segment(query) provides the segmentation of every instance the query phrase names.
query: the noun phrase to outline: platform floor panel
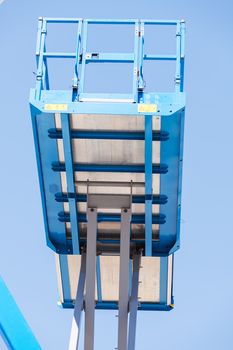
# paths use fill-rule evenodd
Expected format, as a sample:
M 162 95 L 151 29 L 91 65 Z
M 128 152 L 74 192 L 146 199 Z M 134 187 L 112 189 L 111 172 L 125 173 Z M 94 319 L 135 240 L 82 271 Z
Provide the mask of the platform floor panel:
M 87 185 L 89 182 L 89 193 L 116 194 L 129 194 L 131 180 L 133 185 L 132 190 L 132 205 L 131 238 L 137 245 L 137 249 L 145 249 L 145 231 L 146 211 L 145 202 L 146 198 L 152 201 L 152 256 L 161 256 L 172 253 L 179 248 L 179 235 L 182 161 L 183 133 L 184 110 L 179 110 L 169 116 L 152 115 L 153 130 L 152 155 L 152 198 L 145 195 L 145 185 L 149 180 L 145 176 L 146 167 L 145 146 L 149 144 L 145 139 L 145 125 L 146 115 L 93 114 L 61 113 L 44 112 L 32 115 L 42 197 L 47 240 L 49 246 L 58 253 L 69 254 L 74 250 L 74 237 L 78 237 L 78 243 L 81 248 L 85 245 L 87 227 L 86 220 Z M 120 219 L 120 210 L 102 209 L 98 211 L 98 234 L 97 241 L 102 244 L 104 239 L 117 240 L 119 249 Z M 64 140 L 62 118 L 69 121 L 69 128 Z M 70 143 L 71 149 L 71 157 L 67 156 L 64 146 Z M 77 223 L 78 231 L 73 236 L 72 221 Z M 68 189 L 68 181 L 71 177 L 74 184 Z M 113 182 L 119 185 L 105 185 Z M 75 205 L 76 207 L 76 217 L 74 220 Z M 112 166 L 119 167 L 115 171 Z
M 144 164 L 145 159 L 144 140 L 118 140 L 86 139 L 72 139 L 73 161 L 78 163 L 101 164 Z M 130 132 L 139 131 L 144 132 L 145 128 L 144 116 L 110 115 L 78 115 L 72 114 L 70 117 L 71 131 L 85 130 L 92 131 L 126 131 Z M 145 182 L 145 174 L 133 173 L 90 172 L 76 172 L 75 175 L 77 193 L 87 193 L 87 186 L 78 184 L 88 180 L 94 182 L 98 181 L 105 182 L 115 181 L 116 182 Z M 121 187 L 91 186 L 90 193 L 130 194 L 130 187 Z M 120 234 L 120 225 L 116 223 L 106 222 L 98 225 L 98 232 L 107 234 L 116 232 Z M 153 141 L 153 163 L 160 164 L 160 141 Z M 153 174 L 153 194 L 159 194 L 160 190 L 160 174 Z M 145 232 L 144 224 L 132 225 L 132 234 L 140 235 L 141 239 L 144 239 L 143 235 Z M 64 154 L 63 139 L 57 140 L 58 147 L 59 161 L 64 163 L 65 159 Z M 145 204 L 132 204 L 132 213 L 145 214 Z M 62 191 L 67 193 L 67 185 L 66 172 L 61 172 L 61 177 Z M 160 117 L 154 115 L 153 120 L 153 131 L 160 131 Z M 145 187 L 133 187 L 133 194 L 138 195 L 144 195 L 145 191 Z M 61 117 L 58 112 L 55 116 L 55 124 L 57 130 L 61 130 Z M 85 236 L 87 228 L 85 223 L 79 223 L 79 229 L 80 235 Z M 154 239 L 158 239 L 159 231 L 159 225 L 154 224 L 152 227 Z M 86 203 L 77 203 L 77 211 L 86 213 Z M 160 205 L 153 205 L 153 214 L 159 214 L 160 209 Z M 120 213 L 120 209 L 116 210 L 105 209 L 100 212 L 111 213 Z M 64 202 L 64 211 L 69 214 L 69 204 Z M 70 235 L 71 227 L 70 223 L 66 223 L 66 230 Z
M 139 293 L 138 295 L 139 303 L 144 304 L 158 304 L 169 306 L 172 302 L 172 290 L 173 268 L 173 256 L 171 255 L 168 257 L 161 258 L 157 257 L 142 257 L 141 260 L 139 276 Z M 96 302 L 107 303 L 118 303 L 119 299 L 119 268 L 120 256 L 107 256 L 101 255 L 96 259 L 99 259 L 99 273 L 100 277 L 99 281 L 100 285 L 98 289 L 97 286 L 97 278 L 96 281 L 95 296 Z M 61 257 L 60 255 L 55 254 L 59 293 L 61 304 L 68 303 L 72 304 L 75 300 L 79 275 L 81 260 L 81 255 L 69 255 Z M 131 277 L 132 275 L 132 261 L 129 266 Z M 101 295 L 100 297 L 96 289 L 101 290 Z M 64 268 L 63 258 L 67 261 Z M 67 286 L 69 291 L 67 296 Z

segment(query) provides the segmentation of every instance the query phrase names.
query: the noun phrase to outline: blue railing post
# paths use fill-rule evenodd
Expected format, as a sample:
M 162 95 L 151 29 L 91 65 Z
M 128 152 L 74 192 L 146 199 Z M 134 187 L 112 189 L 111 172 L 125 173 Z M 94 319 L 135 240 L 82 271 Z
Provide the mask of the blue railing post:
M 46 20 L 40 18 L 39 20 L 38 37 L 40 32 L 41 33 L 41 37 L 39 41 L 39 44 L 37 48 L 38 55 L 37 56 L 37 60 L 38 64 L 37 65 L 36 84 L 36 99 L 39 100 L 41 95 L 41 91 L 43 88 L 43 77 L 45 73 L 43 69 L 44 67 L 44 57 L 45 43 L 47 31 L 47 24 Z M 42 20 L 42 26 L 40 23 Z

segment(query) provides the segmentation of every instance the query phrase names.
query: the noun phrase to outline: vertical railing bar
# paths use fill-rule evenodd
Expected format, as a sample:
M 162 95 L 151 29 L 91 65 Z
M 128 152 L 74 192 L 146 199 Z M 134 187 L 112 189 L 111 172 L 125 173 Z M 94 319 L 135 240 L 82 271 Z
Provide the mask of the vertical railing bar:
M 175 92 L 180 92 L 181 90 L 181 69 L 181 27 L 180 22 L 177 23 L 176 32 L 176 54 L 177 58 L 176 63 L 176 68 L 175 85 Z
M 183 92 L 184 88 L 184 68 L 185 52 L 185 22 L 183 19 L 181 22 L 181 74 L 181 86 L 180 91 Z
M 45 71 L 44 69 L 45 73 L 45 89 L 48 90 L 50 89 L 49 78 L 48 69 L 47 58 L 44 58 L 44 63 Z
M 134 48 L 134 59 L 133 78 L 133 90 L 134 102 L 138 102 L 138 75 L 139 69 L 138 64 L 139 46 L 139 21 L 137 20 L 135 24 L 135 29 Z
M 73 100 L 76 99 L 77 99 L 79 75 L 80 53 L 81 46 L 82 34 L 82 28 L 83 22 L 82 20 L 78 22 L 78 30 L 77 37 L 76 52 L 75 65 L 75 69 L 73 83 L 73 89 L 76 89 L 76 95 Z
M 42 28 L 43 20 L 41 16 L 38 20 L 38 27 L 37 36 L 36 51 L 36 57 L 37 63 L 38 65 L 38 61 L 40 52 L 41 36 L 42 32 L 41 34 Z
M 138 84 L 138 88 L 141 92 L 144 88 L 143 71 L 144 53 L 144 22 L 140 22 L 140 30 L 139 47 L 139 69 Z
M 78 95 L 82 94 L 84 90 L 85 74 L 86 58 L 87 40 L 87 22 L 88 21 L 84 20 L 83 27 L 82 45 L 82 54 L 81 71 L 81 77 L 80 82 L 79 91 Z
M 43 67 L 43 56 L 45 45 L 45 40 L 47 29 L 47 24 L 45 20 L 43 20 L 41 32 L 41 36 L 39 53 L 37 69 L 37 73 L 36 90 L 36 99 L 39 100 L 41 92 L 42 86 Z
M 43 73 L 44 71 L 43 78 L 43 90 L 49 90 L 49 80 L 48 69 L 47 58 L 43 53 Z M 46 44 L 45 42 L 44 49 L 44 53 L 46 53 Z

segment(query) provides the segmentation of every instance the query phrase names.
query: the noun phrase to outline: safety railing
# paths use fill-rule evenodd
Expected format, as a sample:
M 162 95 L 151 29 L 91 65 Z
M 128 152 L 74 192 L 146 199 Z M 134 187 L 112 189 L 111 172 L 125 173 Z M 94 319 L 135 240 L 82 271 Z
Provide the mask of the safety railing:
M 43 90 L 50 90 L 49 81 L 48 60 L 52 58 L 59 59 L 71 59 L 75 60 L 73 71 L 72 92 L 72 102 L 99 101 L 122 102 L 135 103 L 140 102 L 145 86 L 143 71 L 145 61 L 175 61 L 176 66 L 175 70 L 174 85 L 174 92 L 183 92 L 184 70 L 184 47 L 185 21 L 181 21 L 130 20 L 104 20 L 86 19 L 44 18 L 39 18 L 37 43 L 36 52 L 37 63 L 36 84 L 36 99 L 40 99 Z M 106 93 L 100 94 L 89 93 L 85 92 L 85 76 L 87 64 L 100 64 L 103 63 L 131 63 L 133 68 L 132 71 L 132 91 L 128 94 L 109 94 L 107 90 Z M 88 52 L 87 48 L 88 32 L 90 25 L 125 25 L 134 27 L 134 51 L 129 53 Z M 176 26 L 176 51 L 174 55 L 158 54 L 148 54 L 145 50 L 145 28 L 149 26 Z M 46 38 L 48 30 L 48 25 L 59 24 L 67 25 L 76 23 L 77 27 L 76 50 L 73 52 L 50 52 L 46 51 Z

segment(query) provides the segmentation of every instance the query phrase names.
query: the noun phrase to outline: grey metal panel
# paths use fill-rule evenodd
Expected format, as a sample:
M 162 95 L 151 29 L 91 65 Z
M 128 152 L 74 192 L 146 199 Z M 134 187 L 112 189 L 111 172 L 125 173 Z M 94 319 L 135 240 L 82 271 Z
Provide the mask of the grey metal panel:
M 138 292 L 139 302 L 153 302 L 155 303 L 160 301 L 160 257 L 148 257 L 142 256 L 141 261 L 141 266 L 139 274 L 139 279 L 140 283 Z M 102 297 L 103 301 L 118 301 L 119 293 L 119 255 L 111 256 L 100 255 L 100 265 L 101 279 Z M 68 255 L 68 263 L 71 299 L 75 300 L 79 275 L 81 259 L 81 256 L 75 255 Z M 168 306 L 171 302 L 172 284 L 172 254 L 168 261 L 168 289 L 167 300 Z M 60 267 L 57 263 L 57 268 L 59 287 L 60 300 L 63 301 L 62 286 L 60 282 Z M 95 286 L 95 298 L 97 301 L 97 289 Z
M 114 211 L 119 208 L 130 208 L 131 206 L 131 196 L 129 195 L 119 194 L 115 194 L 114 196 L 111 194 L 106 194 L 101 193 L 103 194 L 88 194 L 88 207 L 91 208 L 97 208 L 114 209 Z
M 144 141 L 106 140 L 95 140 L 77 139 L 72 141 L 73 147 L 73 156 L 75 162 L 103 163 L 108 164 L 114 163 L 121 164 L 144 163 Z M 144 116 L 110 115 L 79 115 L 71 114 L 71 128 L 77 130 L 103 130 L 144 131 Z M 111 173 L 75 172 L 76 190 L 77 193 L 87 193 L 87 186 L 79 181 L 92 181 L 139 182 L 145 182 L 144 174 L 126 173 Z M 123 187 L 95 186 L 90 186 L 90 193 L 123 194 L 130 194 L 130 188 Z M 153 162 L 160 163 L 160 142 L 155 141 L 153 144 Z M 160 174 L 153 174 L 153 194 L 159 194 L 160 190 Z M 113 223 L 103 223 L 102 225 L 98 224 L 98 231 L 109 232 L 116 227 Z M 132 213 L 145 213 L 145 208 L 144 204 L 132 204 Z M 57 140 L 60 161 L 64 161 L 63 140 Z M 132 233 L 145 232 L 144 224 L 132 225 Z M 160 117 L 154 115 L 153 120 L 153 130 L 160 131 Z M 61 172 L 62 191 L 67 192 L 66 176 L 65 172 Z M 137 195 L 145 193 L 144 187 L 133 187 L 132 193 Z M 78 211 L 82 212 L 86 212 L 86 203 L 78 203 Z M 61 127 L 60 114 L 55 115 L 56 126 L 59 130 Z M 80 234 L 85 234 L 86 230 L 86 224 L 79 224 L 79 230 Z M 153 214 L 159 213 L 160 209 L 160 205 L 153 205 Z M 159 230 L 159 225 L 153 225 L 152 229 L 154 234 L 157 235 Z M 64 203 L 64 211 L 69 212 L 68 203 Z M 116 210 L 105 210 L 102 212 L 120 212 Z M 69 223 L 66 223 L 67 231 L 69 231 Z M 120 229 L 116 231 L 120 234 Z

